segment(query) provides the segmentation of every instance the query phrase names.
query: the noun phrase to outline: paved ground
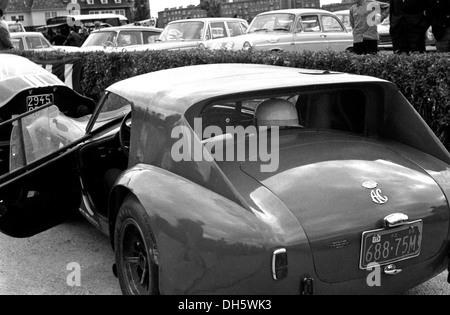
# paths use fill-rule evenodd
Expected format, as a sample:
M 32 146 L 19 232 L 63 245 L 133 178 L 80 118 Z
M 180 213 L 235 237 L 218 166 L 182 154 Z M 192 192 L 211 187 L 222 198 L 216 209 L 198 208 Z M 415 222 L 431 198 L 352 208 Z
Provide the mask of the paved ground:
M 68 222 L 49 231 L 28 239 L 14 239 L 0 234 L 0 295 L 29 294 L 74 295 L 116 295 L 121 294 L 118 281 L 110 271 L 115 258 L 109 243 L 109 239 L 82 218 L 76 217 Z M 447 271 L 437 277 L 410 291 L 406 294 L 421 295 L 450 295 L 450 285 L 446 283 Z M 73 273 L 76 269 L 67 270 L 67 266 L 72 263 L 78 263 L 81 268 L 80 287 L 67 285 L 67 278 L 74 283 L 77 279 Z

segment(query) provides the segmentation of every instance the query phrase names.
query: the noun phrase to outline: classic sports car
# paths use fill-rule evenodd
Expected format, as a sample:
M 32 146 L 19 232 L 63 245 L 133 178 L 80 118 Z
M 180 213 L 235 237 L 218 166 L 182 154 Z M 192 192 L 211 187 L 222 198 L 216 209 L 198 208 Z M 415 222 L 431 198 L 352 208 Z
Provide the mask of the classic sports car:
M 41 106 L 49 103 L 56 104 L 65 115 L 72 117 L 80 117 L 93 112 L 95 105 L 94 101 L 79 94 L 70 88 L 49 71 L 25 58 L 9 54 L 2 54 L 0 58 L 0 122 L 8 121 L 15 116 L 35 109 Z M 0 174 L 6 172 L 8 168 L 9 145 L 11 126 L 7 124 L 0 129 Z
M 0 231 L 13 237 L 28 237 L 60 223 L 77 208 L 93 224 L 110 237 L 116 256 L 116 271 L 124 294 L 373 294 L 402 292 L 444 271 L 449 261 L 449 241 L 450 155 L 394 84 L 375 78 L 330 72 L 261 65 L 233 64 L 212 64 L 169 69 L 134 77 L 111 85 L 92 116 L 70 120 L 51 104 L 16 118 L 11 135 L 10 172 L 0 179 Z M 371 268 L 379 266 L 379 286 L 370 286 Z
M 330 49 L 334 51 L 343 51 L 352 49 L 353 45 L 353 36 L 347 30 L 338 17 L 328 11 L 317 9 L 289 9 L 265 12 L 258 15 L 252 21 L 246 34 L 228 39 L 217 39 L 210 42 L 207 47 L 213 49 L 246 50 L 294 51 L 320 51 Z
M 241 35 L 247 31 L 248 25 L 247 21 L 243 19 L 221 17 L 219 18 L 203 18 L 180 20 L 170 22 L 164 29 L 157 42 L 137 47 L 132 50 L 181 50 L 199 48 L 205 48 L 212 39 L 223 38 L 229 38 Z

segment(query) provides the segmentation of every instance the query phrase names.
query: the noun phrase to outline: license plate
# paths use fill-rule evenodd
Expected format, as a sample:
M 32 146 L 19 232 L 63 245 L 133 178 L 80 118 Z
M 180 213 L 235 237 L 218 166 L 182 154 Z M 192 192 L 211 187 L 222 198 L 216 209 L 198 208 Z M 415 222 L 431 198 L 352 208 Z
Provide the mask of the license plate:
M 54 98 L 53 94 L 44 94 L 40 95 L 37 95 L 27 96 L 26 100 L 27 106 L 27 111 L 31 111 L 41 106 L 49 104 L 54 102 Z
M 366 269 L 370 263 L 376 263 L 380 265 L 384 265 L 416 257 L 420 255 L 421 247 L 423 224 L 422 219 L 402 226 L 390 229 L 382 229 L 363 232 L 362 237 L 362 241 L 360 257 L 360 269 Z

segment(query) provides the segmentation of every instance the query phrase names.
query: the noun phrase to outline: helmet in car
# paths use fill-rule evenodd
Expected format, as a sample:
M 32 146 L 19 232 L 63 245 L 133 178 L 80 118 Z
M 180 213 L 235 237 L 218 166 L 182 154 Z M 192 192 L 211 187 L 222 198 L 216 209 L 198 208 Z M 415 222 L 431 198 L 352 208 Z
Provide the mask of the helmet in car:
M 299 123 L 298 113 L 295 105 L 288 101 L 283 99 L 272 98 L 262 102 L 258 106 L 256 110 L 255 117 L 257 126 L 268 126 L 291 127 L 295 127 L 300 126 Z

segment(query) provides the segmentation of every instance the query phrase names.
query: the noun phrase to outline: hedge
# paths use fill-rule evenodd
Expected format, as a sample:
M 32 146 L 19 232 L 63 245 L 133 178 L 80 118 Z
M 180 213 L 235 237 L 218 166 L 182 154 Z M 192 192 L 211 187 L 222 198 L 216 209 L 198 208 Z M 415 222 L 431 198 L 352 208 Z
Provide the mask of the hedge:
M 69 55 L 79 57 L 82 63 L 82 74 L 81 89 L 83 94 L 98 100 L 105 88 L 114 83 L 133 76 L 154 71 L 171 68 L 192 65 L 216 63 L 250 63 L 276 65 L 301 68 L 326 70 L 373 76 L 394 82 L 438 136 L 441 132 L 442 126 L 450 126 L 450 54 L 436 53 L 403 55 L 387 54 L 360 56 L 346 52 L 339 53 L 328 51 L 314 53 L 310 52 L 297 53 L 293 52 L 282 52 L 274 53 L 270 52 L 216 51 L 193 49 L 195 50 L 174 51 L 119 52 L 115 53 L 95 52 L 75 53 L 69 54 L 57 52 L 28 52 L 12 51 L 32 60 L 45 59 L 63 58 Z

